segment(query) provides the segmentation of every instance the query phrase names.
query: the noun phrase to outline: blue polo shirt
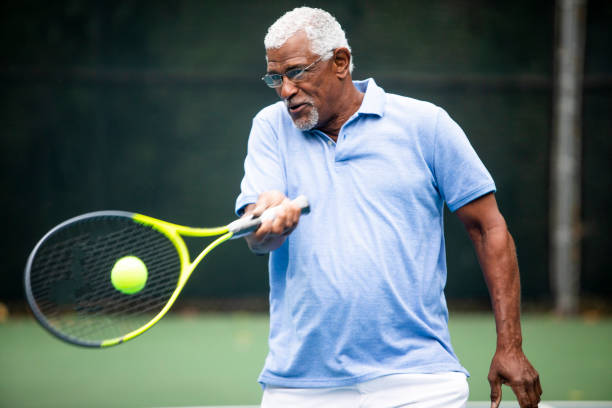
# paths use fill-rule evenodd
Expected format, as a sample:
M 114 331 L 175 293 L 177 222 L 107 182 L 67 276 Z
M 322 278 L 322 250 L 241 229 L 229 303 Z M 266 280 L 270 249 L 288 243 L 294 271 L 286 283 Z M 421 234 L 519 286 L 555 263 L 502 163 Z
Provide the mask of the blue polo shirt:
M 445 203 L 453 211 L 496 188 L 492 179 L 460 128 L 442 109 L 430 103 L 386 93 L 371 80 L 353 82 L 365 94 L 361 107 L 342 127 L 336 143 L 319 130 L 301 131 L 295 128 L 282 101 L 264 108 L 254 119 L 248 145 L 244 176 L 236 206 L 238 213 L 263 191 L 278 190 L 291 198 L 304 194 L 310 199 L 311 213 L 301 218 L 298 226 L 281 247 L 269 255 L 270 298 L 270 324 L 269 353 L 259 380 L 263 384 L 290 387 L 331 387 L 348 385 L 395 373 L 467 372 L 460 364 L 452 349 L 447 325 L 448 313 L 443 291 L 446 280 L 445 243 L 443 233 L 443 208 Z

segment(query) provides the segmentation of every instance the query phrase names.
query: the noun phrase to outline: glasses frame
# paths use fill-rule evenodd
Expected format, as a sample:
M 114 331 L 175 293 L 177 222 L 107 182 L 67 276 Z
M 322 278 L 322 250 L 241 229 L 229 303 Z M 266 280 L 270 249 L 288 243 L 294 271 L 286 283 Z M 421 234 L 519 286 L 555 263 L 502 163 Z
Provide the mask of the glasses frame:
M 281 87 L 283 83 L 283 77 L 285 77 L 289 80 L 293 82 L 300 82 L 302 75 L 323 59 L 325 57 L 335 50 L 331 50 L 321 55 L 317 60 L 305 67 L 299 68 L 294 68 L 289 70 L 284 73 L 280 74 L 266 74 L 261 78 L 268 87 L 275 89 Z M 270 84 L 268 80 L 272 81 Z

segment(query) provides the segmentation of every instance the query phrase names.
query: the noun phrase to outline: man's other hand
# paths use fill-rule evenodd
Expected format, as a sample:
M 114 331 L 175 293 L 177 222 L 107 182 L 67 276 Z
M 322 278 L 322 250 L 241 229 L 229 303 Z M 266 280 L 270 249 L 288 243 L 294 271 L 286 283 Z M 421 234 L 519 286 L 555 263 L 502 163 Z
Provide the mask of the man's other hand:
M 538 406 L 542 392 L 538 373 L 530 363 L 521 348 L 513 348 L 505 350 L 498 348 L 493 358 L 488 376 L 491 389 L 491 408 L 497 408 L 501 402 L 502 396 L 502 383 L 510 386 L 515 394 L 521 408 L 534 408 Z

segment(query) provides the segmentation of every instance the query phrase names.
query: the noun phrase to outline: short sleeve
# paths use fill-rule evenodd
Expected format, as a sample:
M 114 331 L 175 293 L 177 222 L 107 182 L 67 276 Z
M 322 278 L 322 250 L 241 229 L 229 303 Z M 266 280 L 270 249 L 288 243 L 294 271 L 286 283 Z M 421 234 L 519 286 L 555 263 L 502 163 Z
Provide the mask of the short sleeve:
M 237 215 L 241 215 L 245 206 L 255 202 L 260 194 L 265 191 L 276 190 L 286 193 L 285 178 L 282 163 L 279 152 L 278 136 L 267 120 L 258 115 L 254 118 L 248 142 L 247 155 L 244 164 L 244 176 L 241 183 L 241 191 L 236 201 L 235 210 Z
M 471 145 L 462 129 L 450 117 L 444 110 L 439 108 L 436 124 L 434 151 L 434 172 L 438 190 L 449 208 L 453 212 L 464 205 L 485 194 L 495 191 L 496 187 L 491 176 Z

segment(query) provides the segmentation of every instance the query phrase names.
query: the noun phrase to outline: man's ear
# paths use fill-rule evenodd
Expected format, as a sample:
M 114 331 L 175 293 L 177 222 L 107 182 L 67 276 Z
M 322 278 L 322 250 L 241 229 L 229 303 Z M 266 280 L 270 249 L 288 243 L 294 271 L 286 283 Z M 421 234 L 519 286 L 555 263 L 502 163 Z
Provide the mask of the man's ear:
M 332 58 L 334 63 L 335 71 L 336 75 L 339 79 L 343 79 L 347 77 L 350 73 L 349 69 L 350 65 L 351 56 L 350 51 L 346 48 L 342 47 L 335 50 Z

